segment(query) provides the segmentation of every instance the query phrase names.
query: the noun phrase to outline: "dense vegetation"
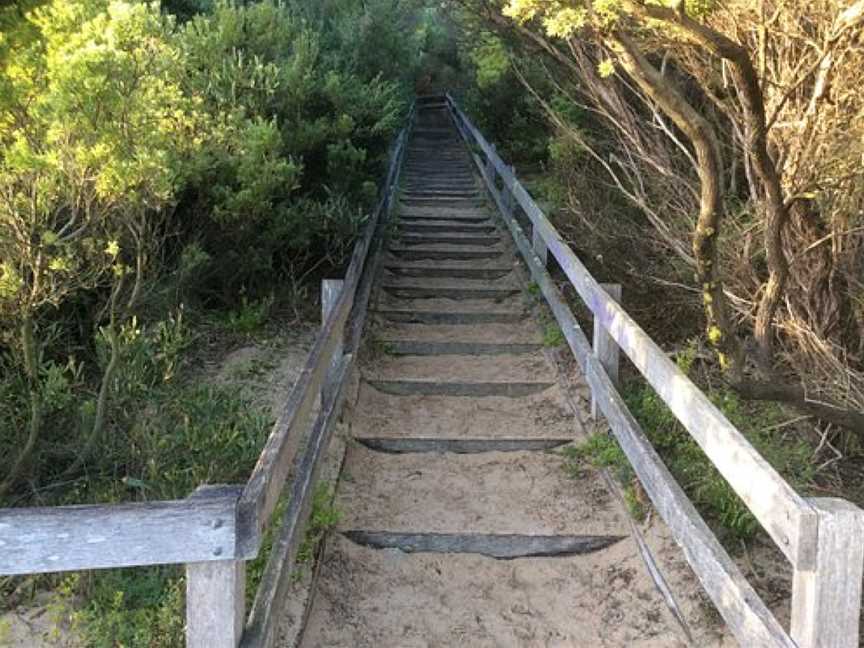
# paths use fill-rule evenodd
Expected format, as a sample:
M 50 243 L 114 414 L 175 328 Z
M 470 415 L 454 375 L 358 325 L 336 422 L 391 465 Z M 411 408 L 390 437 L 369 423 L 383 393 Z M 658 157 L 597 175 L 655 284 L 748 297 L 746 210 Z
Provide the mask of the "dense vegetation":
M 153 3 L 83 1 L 47 3 L 25 15 L 6 8 L 3 20 L 15 26 L 3 40 L 0 118 L 3 154 L 0 160 L 0 328 L 4 339 L 1 456 L 15 458 L 4 469 L 0 495 L 20 488 L 24 480 L 77 473 L 89 460 L 92 450 L 132 426 L 118 419 L 118 402 L 134 398 L 132 382 L 156 383 L 173 375 L 173 370 L 147 367 L 147 377 L 129 377 L 139 345 L 170 345 L 168 329 L 179 326 L 181 303 L 223 308 L 267 297 L 276 277 L 296 281 L 321 266 L 338 267 L 376 194 L 376 180 L 392 133 L 407 105 L 411 67 L 389 70 L 406 76 L 385 77 L 370 55 L 369 39 L 387 23 L 392 33 L 406 16 L 392 12 L 391 3 L 368 3 L 367 8 L 266 2 L 244 6 L 221 3 L 181 24 Z M 381 59 L 392 68 L 392 57 L 409 62 L 417 58 L 418 42 L 391 36 L 392 51 Z M 177 351 L 160 347 L 154 354 L 167 363 Z M 50 469 L 41 454 L 51 450 Z
M 266 414 L 236 394 L 189 380 L 205 341 L 254 331 L 275 307 L 301 307 L 310 280 L 341 265 L 373 202 L 389 141 L 414 94 L 450 88 L 520 172 L 598 279 L 624 283 L 625 305 L 789 480 L 864 500 L 860 482 L 864 413 L 864 98 L 859 67 L 864 40 L 864 1 L 798 3 L 700 0 L 516 0 L 216 1 L 27 0 L 0 6 L 0 501 L 8 505 L 183 497 L 202 481 L 243 481 L 269 425 Z M 150 570 L 133 577 L 116 573 L 72 577 L 62 591 L 87 594 L 81 630 L 96 645 L 174 645 L 182 593 L 176 570 Z M 736 540 L 756 533 L 754 521 L 648 387 L 631 377 L 625 385 L 627 401 L 682 484 L 717 527 Z M 583 451 L 602 464 L 621 466 L 615 446 L 597 438 Z M 0 592 L 20 586 L 0 580 Z

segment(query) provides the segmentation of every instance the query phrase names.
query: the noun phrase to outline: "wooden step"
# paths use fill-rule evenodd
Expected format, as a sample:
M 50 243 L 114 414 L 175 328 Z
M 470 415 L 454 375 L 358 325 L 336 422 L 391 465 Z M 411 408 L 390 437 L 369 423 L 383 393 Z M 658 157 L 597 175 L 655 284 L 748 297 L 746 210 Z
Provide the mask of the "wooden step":
M 408 553 L 477 554 L 501 560 L 532 557 L 552 557 L 582 555 L 605 549 L 623 540 L 626 536 L 594 535 L 479 534 L 473 533 L 395 533 L 383 531 L 350 530 L 341 533 L 355 544 L 376 549 L 396 549 Z
M 496 259 L 502 256 L 504 252 L 497 250 L 467 250 L 427 249 L 419 248 L 407 249 L 396 247 L 390 247 L 388 250 L 389 253 L 401 259 L 410 261 L 433 260 L 457 260 Z
M 424 324 L 429 325 L 472 325 L 498 323 L 503 324 L 521 322 L 526 315 L 521 311 L 483 312 L 451 312 L 389 309 L 373 311 L 378 315 L 392 322 Z
M 424 278 L 446 278 L 469 279 L 499 279 L 506 276 L 512 272 L 512 268 L 506 267 L 482 268 L 460 267 L 433 267 L 399 266 L 390 264 L 385 266 L 386 271 L 401 277 Z
M 542 345 L 530 343 L 491 343 L 469 342 L 432 342 L 416 340 L 385 340 L 381 343 L 386 346 L 388 354 L 393 355 L 433 356 L 438 355 L 468 355 L 479 356 L 502 355 L 516 355 L 536 352 L 542 349 Z
M 496 231 L 496 227 L 492 225 L 454 224 L 424 224 L 411 222 L 405 223 L 400 222 L 398 226 L 399 232 L 409 235 L 416 235 L 444 233 L 468 233 L 487 234 Z
M 487 300 L 498 301 L 518 295 L 522 290 L 515 288 L 480 288 L 434 287 L 387 285 L 382 285 L 382 289 L 391 296 L 403 299 L 440 299 L 463 300 Z
M 501 242 L 501 236 L 474 236 L 470 235 L 458 236 L 453 235 L 449 236 L 439 235 L 402 235 L 398 237 L 398 242 L 402 245 L 445 245 L 488 246 L 497 244 Z
M 371 386 L 386 394 L 398 396 L 422 395 L 427 396 L 494 397 L 520 398 L 540 393 L 554 386 L 553 382 L 453 382 L 410 380 L 368 380 Z
M 509 439 L 497 438 L 493 439 L 439 438 L 357 437 L 356 440 L 365 447 L 375 451 L 393 454 L 438 453 L 473 454 L 492 452 L 533 452 L 554 450 L 572 442 L 571 438 L 553 439 Z

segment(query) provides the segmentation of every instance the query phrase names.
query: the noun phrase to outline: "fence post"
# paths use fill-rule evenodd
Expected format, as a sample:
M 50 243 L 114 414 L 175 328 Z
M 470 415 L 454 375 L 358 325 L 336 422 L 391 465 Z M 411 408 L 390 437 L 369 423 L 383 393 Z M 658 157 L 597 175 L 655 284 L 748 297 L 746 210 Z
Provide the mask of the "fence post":
M 795 568 L 793 579 L 791 637 L 800 648 L 856 648 L 859 644 L 859 629 L 862 587 L 862 574 L 864 570 L 864 511 L 844 500 L 832 498 L 818 498 L 807 500 L 816 511 L 818 519 L 815 563 L 808 570 Z
M 485 170 L 490 183 L 492 184 L 493 188 L 495 187 L 496 169 L 491 155 L 487 155 Z M 493 152 L 496 152 L 496 146 L 493 144 L 491 144 L 491 148 Z
M 334 280 L 330 279 L 323 279 L 321 285 L 322 321 L 322 327 L 323 327 L 337 303 L 342 290 L 344 281 L 339 279 Z M 335 385 L 333 383 L 342 359 L 344 343 L 344 339 L 340 339 L 334 351 L 331 364 L 321 392 L 321 402 L 322 408 L 328 403 L 333 393 Z
M 541 261 L 544 268 L 548 266 L 548 248 L 539 231 L 536 224 L 532 223 L 532 248 Z
M 186 643 L 187 648 L 237 648 L 242 637 L 245 618 L 245 561 L 227 560 L 186 564 L 186 604 L 187 608 Z
M 617 386 L 619 371 L 619 359 L 620 351 L 618 345 L 595 316 L 593 322 L 593 352 L 602 365 L 613 384 Z M 620 284 L 601 284 L 601 288 L 606 291 L 613 300 L 620 303 L 622 296 L 622 289 Z M 595 398 L 592 394 L 591 403 L 591 418 L 597 420 L 599 416 L 599 408 Z
M 507 174 L 502 174 L 502 201 L 508 220 L 514 218 L 515 214 L 515 199 L 512 190 L 515 177 L 515 167 L 507 165 Z

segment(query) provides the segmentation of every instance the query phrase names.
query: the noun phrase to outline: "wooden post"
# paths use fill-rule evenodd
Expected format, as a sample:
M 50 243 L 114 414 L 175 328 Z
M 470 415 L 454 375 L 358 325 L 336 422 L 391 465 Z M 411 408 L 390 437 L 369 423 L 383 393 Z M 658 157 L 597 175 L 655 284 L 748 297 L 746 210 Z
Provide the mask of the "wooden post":
M 322 320 L 322 327 L 326 322 L 330 314 L 336 306 L 343 288 L 344 281 L 340 279 L 333 280 L 329 279 L 324 279 L 321 284 Z M 338 372 L 338 368 L 341 362 L 344 348 L 344 340 L 340 339 L 336 347 L 333 352 L 331 364 L 321 390 L 321 404 L 323 409 L 329 401 L 333 393 L 333 380 Z
M 600 362 L 613 384 L 617 386 L 619 371 L 619 357 L 620 351 L 618 346 L 614 340 L 604 328 L 598 317 L 595 316 L 593 322 L 593 352 Z M 622 296 L 621 284 L 600 284 L 613 300 L 620 303 Z M 596 421 L 600 415 L 596 398 L 592 394 L 591 405 L 591 418 Z
M 515 168 L 512 166 L 508 166 L 508 175 L 502 175 L 502 200 L 506 213 L 507 218 L 513 218 L 515 215 L 515 198 L 512 191 L 515 177 Z
M 864 511 L 844 500 L 832 498 L 820 498 L 807 500 L 817 512 L 818 524 L 816 559 L 811 569 L 795 569 L 793 578 L 791 636 L 800 648 L 857 648 L 859 639 L 859 628 L 862 587 L 862 574 L 864 570 Z
M 493 186 L 495 188 L 496 169 L 491 155 L 487 155 L 486 164 L 486 174 Z M 496 148 L 493 143 L 491 146 L 492 151 L 495 152 Z
M 186 644 L 187 648 L 237 648 L 242 637 L 245 618 L 245 561 L 222 561 L 186 564 L 186 601 L 187 611 Z
M 548 249 L 537 226 L 532 223 L 532 246 L 535 253 L 540 259 L 544 268 L 548 267 Z

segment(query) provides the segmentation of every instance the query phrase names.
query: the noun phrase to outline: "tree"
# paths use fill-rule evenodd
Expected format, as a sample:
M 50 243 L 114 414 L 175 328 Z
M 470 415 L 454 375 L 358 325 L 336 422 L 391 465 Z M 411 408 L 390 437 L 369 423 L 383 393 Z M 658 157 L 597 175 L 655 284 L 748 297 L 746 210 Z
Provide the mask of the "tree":
M 821 211 L 817 205 L 836 205 L 838 191 L 860 196 L 855 187 L 862 177 L 850 168 L 855 149 L 833 156 L 834 167 L 814 174 L 801 163 L 802 154 L 813 164 L 812 143 L 831 136 L 813 126 L 829 97 L 832 78 L 852 74 L 853 56 L 864 23 L 864 1 L 837 8 L 822 2 L 806 9 L 763 1 L 756 10 L 750 2 L 734 2 L 719 9 L 711 0 L 685 1 L 599 0 L 567 3 L 532 0 L 509 0 L 498 5 L 483 4 L 486 18 L 500 29 L 512 29 L 570 74 L 577 92 L 609 120 L 609 128 L 620 130 L 627 149 L 644 140 L 643 126 L 621 118 L 621 90 L 599 87 L 597 77 L 620 76 L 625 93 L 634 92 L 669 139 L 665 146 L 691 162 L 697 176 L 698 214 L 693 220 L 691 251 L 696 278 L 702 292 L 707 336 L 730 383 L 745 397 L 779 400 L 846 427 L 864 431 L 861 366 L 842 349 L 861 349 L 860 314 L 855 327 L 854 297 L 849 288 L 856 281 L 840 267 L 860 268 L 861 237 L 835 227 L 836 217 Z M 736 240 L 723 236 L 731 200 L 742 200 L 763 233 L 762 253 L 748 259 L 753 286 L 730 305 L 728 282 L 721 262 L 735 255 Z M 845 240 L 851 252 L 826 264 L 819 287 L 823 309 L 813 309 L 806 294 L 788 292 L 790 278 L 795 279 L 791 259 L 812 254 L 811 246 L 826 242 Z M 779 65 L 775 41 L 795 37 L 793 12 L 807 11 L 809 30 L 803 55 Z M 630 194 L 668 240 L 671 231 L 638 191 Z M 849 375 L 852 389 L 843 389 L 823 368 L 827 363 Z M 835 321 L 845 312 L 842 334 L 826 338 L 821 321 Z M 821 221 L 824 241 L 800 236 L 807 222 Z M 741 338 L 741 322 L 752 328 L 755 352 Z M 796 126 L 791 139 L 778 127 L 780 115 Z M 741 168 L 747 175 L 746 193 L 736 181 Z M 790 70 L 781 79 L 764 77 L 778 70 Z M 844 101 L 849 118 L 861 110 Z M 804 340 L 818 340 L 817 349 L 805 348 Z M 618 183 L 621 177 L 609 163 L 606 167 Z M 640 165 L 655 161 L 642 155 Z M 802 170 L 809 176 L 807 184 L 801 182 Z M 839 177 L 837 167 L 848 173 Z
M 27 379 L 30 404 L 28 439 L 0 489 L 4 493 L 19 479 L 37 445 L 43 422 L 46 359 L 43 355 L 42 322 L 49 311 L 84 291 L 105 290 L 100 312 L 112 353 L 101 382 L 87 448 L 92 447 L 103 431 L 108 395 L 120 352 L 116 330 L 140 297 L 146 273 L 160 240 L 160 222 L 178 184 L 175 160 L 187 146 L 194 146 L 194 103 L 181 92 L 179 51 L 167 39 L 173 24 L 161 16 L 156 5 L 117 1 L 81 0 L 52 3 L 27 15 L 28 26 L 39 35 L 22 43 L 5 62 L 0 91 L 0 326 Z

